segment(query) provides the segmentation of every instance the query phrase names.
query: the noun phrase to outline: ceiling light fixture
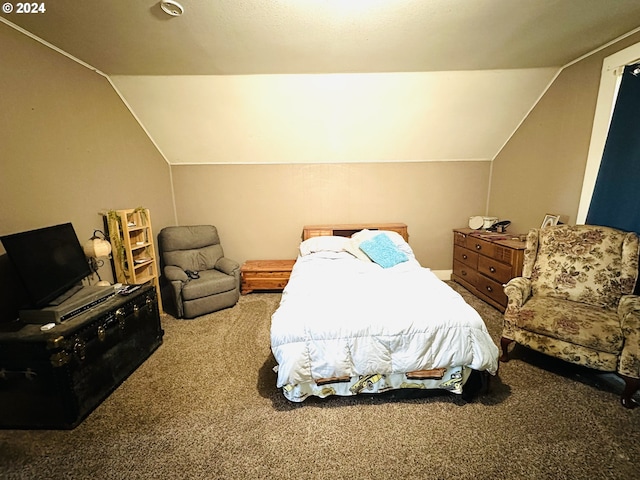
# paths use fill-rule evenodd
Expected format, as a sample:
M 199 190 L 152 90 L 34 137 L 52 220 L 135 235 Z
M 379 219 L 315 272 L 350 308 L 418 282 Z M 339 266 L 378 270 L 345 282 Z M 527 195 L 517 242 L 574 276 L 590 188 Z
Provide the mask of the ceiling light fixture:
M 184 9 L 182 5 L 180 5 L 177 1 L 171 0 L 161 0 L 160 5 L 161 9 L 166 13 L 172 16 L 180 16 L 184 13 Z

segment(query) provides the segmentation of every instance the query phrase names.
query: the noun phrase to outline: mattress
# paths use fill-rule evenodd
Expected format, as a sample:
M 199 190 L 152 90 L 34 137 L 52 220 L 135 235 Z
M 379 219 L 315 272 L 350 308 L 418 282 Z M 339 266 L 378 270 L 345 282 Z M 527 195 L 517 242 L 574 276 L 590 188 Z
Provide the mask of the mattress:
M 385 269 L 376 263 L 357 258 L 338 240 L 325 240 L 322 248 L 302 248 L 280 302 L 271 319 L 271 348 L 277 363 L 277 385 L 290 400 L 301 401 L 309 395 L 344 395 L 387 390 L 393 388 L 444 388 L 458 394 L 471 369 L 495 374 L 498 366 L 498 348 L 493 342 L 480 315 L 456 292 L 416 260 L 409 246 L 401 239 L 391 237 L 406 255 L 407 259 Z M 443 372 L 441 377 L 406 382 L 406 372 L 439 369 Z M 366 388 L 351 387 L 365 378 Z M 335 379 L 332 385 L 327 379 Z

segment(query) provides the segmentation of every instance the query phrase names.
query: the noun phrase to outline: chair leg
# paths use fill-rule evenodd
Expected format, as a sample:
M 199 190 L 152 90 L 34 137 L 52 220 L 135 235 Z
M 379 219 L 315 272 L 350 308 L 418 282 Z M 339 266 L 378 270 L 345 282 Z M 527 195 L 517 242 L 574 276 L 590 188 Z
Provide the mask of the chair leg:
M 624 375 L 620 375 L 625 382 L 625 387 L 622 393 L 620 401 L 625 408 L 634 409 L 638 404 L 632 397 L 636 393 L 640 387 L 640 379 L 629 377 Z
M 509 361 L 508 350 L 508 346 L 514 341 L 505 337 L 501 337 L 500 344 L 501 346 L 502 354 L 499 359 L 501 362 L 505 362 L 505 363 Z

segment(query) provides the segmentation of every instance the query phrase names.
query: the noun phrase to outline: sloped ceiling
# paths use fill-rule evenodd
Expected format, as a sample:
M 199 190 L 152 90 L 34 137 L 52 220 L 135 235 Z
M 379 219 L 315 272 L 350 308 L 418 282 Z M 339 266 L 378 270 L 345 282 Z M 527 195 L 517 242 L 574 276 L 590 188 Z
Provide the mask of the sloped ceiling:
M 156 141 L 160 149 L 171 164 L 210 163 L 310 163 L 491 160 L 530 109 L 555 73 L 555 69 L 519 69 L 495 71 L 353 74 L 210 76 L 114 76 L 113 81 Z
M 179 0 L 186 12 L 177 18 L 163 12 L 157 0 L 59 0 L 44 2 L 46 13 L 1 13 L 9 22 L 106 74 L 170 163 L 364 161 L 493 159 L 560 67 L 640 26 L 640 1 L 632 0 Z

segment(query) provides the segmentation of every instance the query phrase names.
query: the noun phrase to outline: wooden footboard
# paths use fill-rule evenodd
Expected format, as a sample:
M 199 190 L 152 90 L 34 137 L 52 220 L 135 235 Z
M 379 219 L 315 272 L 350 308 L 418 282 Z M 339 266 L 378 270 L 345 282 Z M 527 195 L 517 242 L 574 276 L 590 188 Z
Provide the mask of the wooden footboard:
M 406 373 L 407 379 L 414 379 L 418 380 L 427 379 L 442 379 L 446 371 L 446 368 L 435 368 L 437 369 L 419 370 Z
M 320 386 L 323 385 L 334 383 L 349 382 L 352 378 L 348 376 L 342 376 L 340 377 L 332 377 L 322 378 L 315 380 L 316 385 Z
M 443 378 L 447 368 L 438 368 L 432 369 L 418 370 L 405 373 L 406 378 L 409 380 L 423 380 L 430 379 L 439 380 Z M 335 383 L 349 382 L 352 378 L 348 376 L 341 376 L 335 377 L 320 378 L 315 380 L 316 385 L 320 386 Z
M 333 395 L 344 396 L 349 396 L 361 394 L 373 394 L 402 389 L 423 390 L 437 389 L 444 390 L 457 394 L 463 394 L 463 387 L 474 371 L 467 367 L 451 367 L 447 368 L 425 369 L 402 373 L 382 374 L 377 373 L 357 376 L 339 376 L 318 378 L 310 382 L 305 382 L 298 384 L 288 384 L 282 387 L 283 393 L 287 399 L 296 402 L 301 402 L 310 396 L 325 397 Z M 483 386 L 474 384 L 467 396 L 471 396 Z M 481 378 L 479 383 L 485 383 Z

